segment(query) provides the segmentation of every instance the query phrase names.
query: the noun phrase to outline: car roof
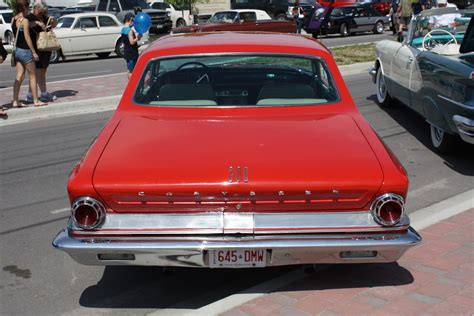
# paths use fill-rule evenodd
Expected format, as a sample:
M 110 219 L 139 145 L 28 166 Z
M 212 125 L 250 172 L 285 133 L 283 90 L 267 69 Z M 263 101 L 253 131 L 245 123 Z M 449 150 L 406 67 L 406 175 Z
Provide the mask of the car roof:
M 0 13 L 12 13 L 13 11 L 9 9 L 2 9 L 1 8 Z
M 61 16 L 64 17 L 70 17 L 77 18 L 75 17 L 93 16 L 108 16 L 113 18 L 117 18 L 116 17 L 115 15 L 103 12 L 95 11 L 87 11 L 89 12 L 77 13 L 73 13 Z M 74 12 L 72 11 L 71 11 L 69 12 Z
M 301 54 L 314 54 L 327 57 L 331 54 L 324 45 L 310 37 L 294 34 L 255 32 L 204 32 L 202 33 L 185 33 L 172 35 L 163 37 L 155 41 L 146 49 L 146 54 L 156 58 L 156 55 L 176 55 L 183 54 L 187 52 L 205 53 L 240 52 L 265 53 L 287 53 L 292 55 Z

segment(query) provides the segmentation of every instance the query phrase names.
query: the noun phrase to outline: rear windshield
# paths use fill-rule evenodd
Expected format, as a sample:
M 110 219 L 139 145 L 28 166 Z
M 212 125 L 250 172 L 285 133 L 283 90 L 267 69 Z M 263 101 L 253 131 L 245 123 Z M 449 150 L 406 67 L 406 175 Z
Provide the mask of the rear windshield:
M 321 59 L 308 57 L 275 55 L 252 56 L 246 55 L 227 55 L 225 56 L 203 56 L 181 57 L 153 60 L 149 62 L 136 89 L 134 100 L 137 104 L 153 106 L 272 106 L 297 105 L 311 105 L 331 103 L 339 99 L 336 87 L 326 65 Z

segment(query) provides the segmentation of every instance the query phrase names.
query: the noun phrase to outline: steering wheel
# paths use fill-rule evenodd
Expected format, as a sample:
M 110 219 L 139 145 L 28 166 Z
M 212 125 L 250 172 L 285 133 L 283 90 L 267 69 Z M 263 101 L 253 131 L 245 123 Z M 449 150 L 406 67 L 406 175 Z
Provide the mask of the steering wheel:
M 181 65 L 176 69 L 177 71 L 181 70 L 186 67 L 190 65 L 194 65 L 199 66 L 203 68 L 208 69 L 209 67 L 201 62 L 191 61 L 192 62 L 187 62 Z M 205 73 L 199 76 L 199 78 L 197 78 L 196 83 L 203 83 L 204 80 L 206 81 L 204 83 L 210 83 L 210 80 L 209 75 L 207 70 Z
M 453 42 L 456 44 L 458 44 L 456 37 L 450 32 L 446 30 L 442 29 L 434 29 L 426 34 L 423 39 L 423 43 L 422 41 L 424 51 L 425 50 L 430 50 L 434 48 L 436 46 L 441 45 L 445 46 L 450 44 Z M 432 35 L 433 32 L 439 32 L 446 33 L 452 37 L 447 43 L 440 43 L 436 41 Z M 429 42 L 431 43 L 431 47 L 428 47 L 427 44 Z

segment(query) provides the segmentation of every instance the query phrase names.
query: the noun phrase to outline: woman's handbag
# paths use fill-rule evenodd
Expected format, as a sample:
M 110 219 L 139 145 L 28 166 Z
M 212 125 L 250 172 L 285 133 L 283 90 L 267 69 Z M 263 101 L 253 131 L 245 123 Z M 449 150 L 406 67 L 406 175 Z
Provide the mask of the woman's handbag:
M 59 42 L 56 37 L 56 36 L 52 30 L 48 30 L 51 17 L 49 17 L 47 22 L 46 29 L 47 31 L 42 32 L 38 33 L 37 44 L 37 49 L 40 51 L 52 51 L 59 50 L 61 46 L 60 46 Z
M 14 42 L 12 46 L 11 67 L 16 67 L 17 60 L 16 59 L 15 53 L 16 47 L 19 31 L 22 26 L 21 23 L 23 20 L 22 18 L 20 21 L 20 27 L 17 27 L 17 32 L 16 30 L 15 38 Z M 12 22 L 16 24 L 16 20 Z

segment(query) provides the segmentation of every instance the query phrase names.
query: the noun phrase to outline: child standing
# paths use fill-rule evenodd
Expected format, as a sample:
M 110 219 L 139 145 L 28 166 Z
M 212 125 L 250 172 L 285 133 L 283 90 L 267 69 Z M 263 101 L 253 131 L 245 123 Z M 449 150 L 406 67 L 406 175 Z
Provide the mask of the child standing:
M 121 31 L 121 35 L 124 45 L 124 57 L 126 61 L 128 72 L 128 79 L 130 79 L 132 73 L 138 59 L 138 42 L 141 38 L 141 34 L 137 36 L 132 28 L 135 17 L 133 13 L 126 13 L 124 20 L 124 25 Z

